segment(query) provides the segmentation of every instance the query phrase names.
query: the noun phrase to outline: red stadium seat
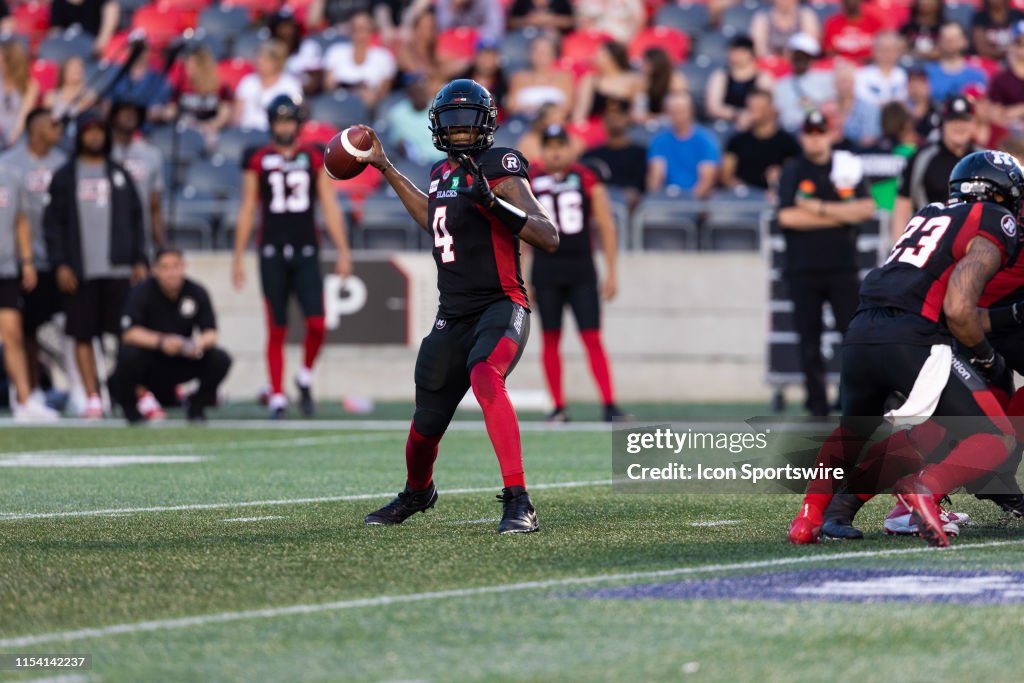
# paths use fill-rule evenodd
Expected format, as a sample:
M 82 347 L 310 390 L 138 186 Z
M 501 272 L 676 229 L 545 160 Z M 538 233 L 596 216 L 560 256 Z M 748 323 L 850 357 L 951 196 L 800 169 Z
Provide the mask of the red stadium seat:
M 196 15 L 204 9 L 213 4 L 213 0 L 161 0 L 160 4 L 166 7 Z M 192 22 L 193 27 L 196 22 Z
M 251 18 L 269 15 L 275 13 L 279 8 L 281 3 L 276 0 L 225 0 L 219 4 L 225 7 L 239 6 L 247 9 Z
M 14 23 L 14 33 L 28 35 L 33 51 L 36 46 L 45 36 L 49 29 L 50 19 L 49 3 L 33 1 L 22 4 L 16 4 L 12 10 L 12 16 Z
M 757 64 L 758 70 L 770 74 L 773 79 L 778 79 L 790 74 L 792 70 L 791 64 L 784 58 L 779 56 L 771 55 L 757 59 Z
M 40 97 L 56 87 L 59 74 L 59 66 L 54 62 L 43 60 L 36 60 L 32 65 L 30 73 L 31 78 L 35 79 L 39 85 L 40 91 Z
M 339 130 L 335 127 L 328 123 L 317 121 L 310 121 L 303 124 L 299 137 L 299 141 L 304 144 L 313 144 L 325 146 L 334 136 Z
M 111 37 L 101 54 L 101 60 L 104 61 L 120 63 L 124 61 L 128 53 L 126 48 L 130 31 L 122 31 Z
M 688 35 L 677 29 L 661 26 L 657 26 L 644 29 L 637 34 L 630 43 L 628 50 L 630 59 L 634 61 L 639 61 L 647 49 L 654 47 L 659 47 L 665 50 L 674 64 L 678 64 L 686 60 L 690 47 L 690 39 Z
M 234 91 L 241 79 L 254 71 L 254 66 L 245 60 L 236 58 L 222 61 L 218 65 L 218 76 L 222 84 Z
M 457 62 L 467 62 L 473 59 L 479 32 L 474 29 L 465 27 L 460 27 L 442 32 L 437 36 L 436 51 L 438 58 L 445 61 L 449 60 Z
M 361 217 L 363 200 L 375 191 L 383 183 L 383 176 L 376 168 L 368 167 L 358 175 L 351 179 L 337 181 L 333 181 L 335 188 L 344 191 L 352 201 L 353 211 L 357 217 Z
M 589 67 L 592 63 L 593 57 L 598 48 L 606 41 L 612 40 L 611 36 L 603 32 L 594 30 L 580 30 L 568 34 L 563 38 L 561 53 L 561 58 Z
M 164 48 L 180 35 L 184 29 L 195 25 L 195 15 L 183 12 L 164 3 L 157 5 L 147 5 L 137 10 L 134 14 L 132 20 L 132 29 L 140 29 L 146 32 L 147 42 L 151 47 L 159 50 Z M 191 24 L 185 23 L 191 19 Z

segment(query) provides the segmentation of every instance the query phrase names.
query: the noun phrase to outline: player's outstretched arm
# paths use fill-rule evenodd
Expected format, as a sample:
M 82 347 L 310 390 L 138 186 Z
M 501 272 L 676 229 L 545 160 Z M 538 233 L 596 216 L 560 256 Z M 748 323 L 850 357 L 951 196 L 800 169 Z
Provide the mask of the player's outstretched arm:
M 234 286 L 240 290 L 243 286 L 245 281 L 244 260 L 244 253 L 252 232 L 259 190 L 257 174 L 253 171 L 245 171 L 242 180 L 242 197 L 236 225 L 232 279 Z
M 327 173 L 321 169 L 318 174 L 317 185 L 318 197 L 320 202 L 326 230 L 338 252 L 336 272 L 340 277 L 348 277 L 352 272 L 351 253 L 346 233 L 344 216 L 340 207 L 337 195 Z
M 411 181 L 397 170 L 387 157 L 380 141 L 374 130 L 368 126 L 360 125 L 359 127 L 367 131 L 372 139 L 372 147 L 370 153 L 367 157 L 357 159 L 363 163 L 369 163 L 379 170 L 394 190 L 410 215 L 422 229 L 431 232 L 428 222 L 428 197 Z
M 591 192 L 592 214 L 600 236 L 602 252 L 606 266 L 606 272 L 602 290 L 603 297 L 607 300 L 613 299 L 617 292 L 617 243 L 616 228 L 609 198 L 605 184 L 595 183 L 592 188 Z
M 533 194 L 528 179 L 516 176 L 509 178 L 494 188 L 494 193 L 497 198 L 526 214 L 526 221 L 518 235 L 522 240 L 535 247 L 551 253 L 555 252 L 559 245 L 559 236 L 557 228 L 546 211 Z

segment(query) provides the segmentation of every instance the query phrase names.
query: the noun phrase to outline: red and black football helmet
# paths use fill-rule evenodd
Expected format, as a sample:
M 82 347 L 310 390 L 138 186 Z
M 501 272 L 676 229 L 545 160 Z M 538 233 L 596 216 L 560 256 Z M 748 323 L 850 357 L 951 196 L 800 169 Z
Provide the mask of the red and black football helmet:
M 494 134 L 498 127 L 497 120 L 497 108 L 493 97 L 485 87 L 470 79 L 458 79 L 452 81 L 440 89 L 434 98 L 428 113 L 434 146 L 439 150 L 454 155 L 465 153 L 477 153 L 492 147 L 494 140 Z M 479 132 L 471 143 L 457 145 L 452 143 L 450 137 L 451 128 L 475 128 Z

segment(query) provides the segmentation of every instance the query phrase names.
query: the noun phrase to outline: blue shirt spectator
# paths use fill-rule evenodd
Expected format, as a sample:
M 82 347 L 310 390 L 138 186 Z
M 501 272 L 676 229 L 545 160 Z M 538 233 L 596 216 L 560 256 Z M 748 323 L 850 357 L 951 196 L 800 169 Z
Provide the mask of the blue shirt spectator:
M 962 27 L 954 22 L 949 22 L 940 27 L 938 48 L 939 60 L 926 63 L 924 67 L 930 84 L 933 101 L 941 102 L 951 95 L 957 95 L 969 84 L 986 84 L 986 74 L 980 69 L 969 65 L 964 58 L 968 43 Z
M 170 101 L 172 94 L 172 89 L 170 84 L 162 74 L 150 66 L 151 52 L 147 49 L 140 55 L 124 78 L 120 80 L 110 93 L 110 101 L 130 103 L 144 108 L 148 111 L 166 104 Z
M 673 93 L 667 101 L 667 109 L 670 125 L 668 129 L 658 134 L 651 140 L 648 151 L 647 187 L 649 191 L 659 191 L 669 185 L 692 191 L 696 198 L 706 198 L 713 190 L 721 157 L 715 137 L 705 128 L 694 123 L 692 99 L 687 92 Z

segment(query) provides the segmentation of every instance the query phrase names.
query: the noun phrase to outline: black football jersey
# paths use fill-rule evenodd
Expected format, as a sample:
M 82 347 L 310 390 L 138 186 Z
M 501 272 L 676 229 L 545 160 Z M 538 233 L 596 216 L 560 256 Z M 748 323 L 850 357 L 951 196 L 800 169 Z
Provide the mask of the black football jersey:
M 925 206 L 910 220 L 901 238 L 893 248 L 884 264 L 870 272 L 861 285 L 859 311 L 882 309 L 910 315 L 893 318 L 893 324 L 853 325 L 847 337 L 847 343 L 872 340 L 930 344 L 948 340 L 951 336 L 946 328 L 942 309 L 949 278 L 957 262 L 964 256 L 967 245 L 975 237 L 982 237 L 994 243 L 1002 253 L 1004 269 L 1015 261 L 1020 247 L 1017 222 L 1010 212 L 997 204 L 984 202 L 962 203 L 948 204 L 935 203 Z
M 491 304 L 504 299 L 528 307 L 520 266 L 519 238 L 500 220 L 491 215 L 461 191 L 472 186 L 472 179 L 463 168 L 445 160 L 435 164 L 431 169 L 428 196 L 428 219 L 434 238 L 433 256 L 438 267 L 438 287 L 440 295 L 439 318 L 455 318 L 478 313 Z M 475 160 L 492 188 L 511 177 L 528 178 L 528 163 L 518 151 L 510 148 L 492 148 L 479 154 Z
M 596 280 L 596 272 L 593 259 L 593 235 L 591 215 L 591 190 L 600 180 L 590 168 L 577 163 L 572 165 L 561 177 L 545 172 L 542 168 L 531 173 L 531 183 L 534 194 L 550 215 L 558 228 L 560 239 L 559 249 L 553 254 L 538 250 L 533 253 L 532 281 L 536 284 L 571 284 Z
M 243 162 L 243 170 L 257 172 L 262 210 L 259 246 L 267 245 L 301 247 L 318 245 L 314 209 L 318 176 L 323 166 L 323 153 L 317 146 L 302 144 L 291 158 L 287 158 L 272 144 L 252 151 Z

